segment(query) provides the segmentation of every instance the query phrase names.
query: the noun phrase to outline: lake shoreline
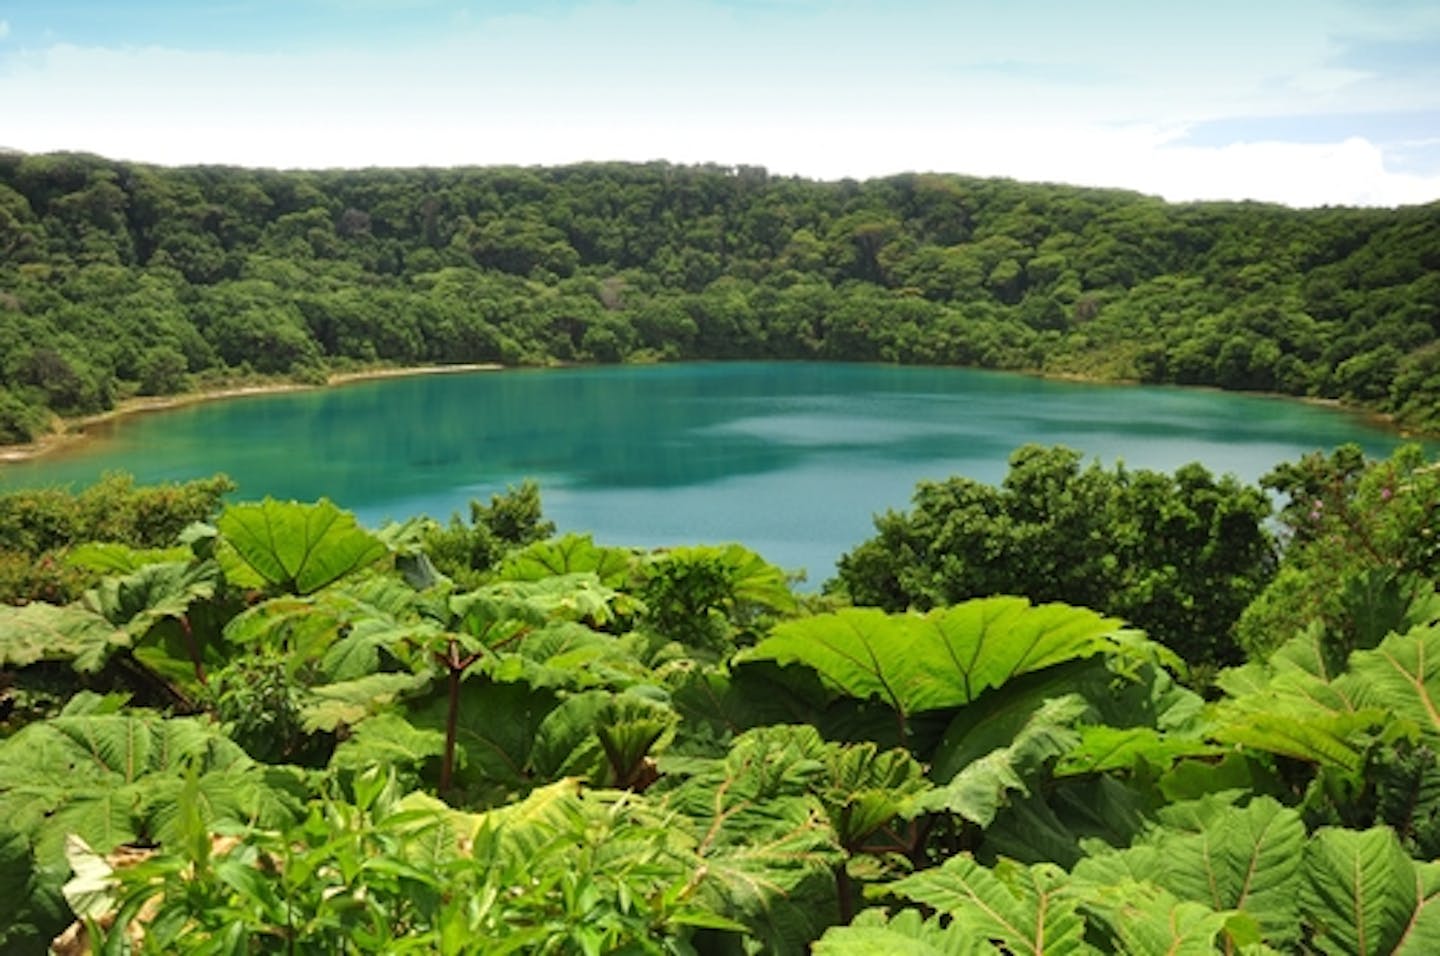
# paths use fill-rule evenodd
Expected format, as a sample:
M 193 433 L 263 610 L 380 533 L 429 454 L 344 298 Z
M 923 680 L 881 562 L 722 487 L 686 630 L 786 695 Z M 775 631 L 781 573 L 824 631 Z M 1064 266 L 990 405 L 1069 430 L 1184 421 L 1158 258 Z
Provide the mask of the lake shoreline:
M 383 367 L 331 373 L 324 383 L 275 382 L 229 385 L 170 395 L 136 397 L 121 400 L 114 408 L 98 413 L 71 419 L 62 419 L 58 428 L 29 443 L 13 445 L 0 445 L 0 465 L 35 460 L 65 449 L 74 449 L 92 438 L 87 430 L 94 426 L 114 423 L 133 416 L 226 399 L 316 390 L 375 380 L 437 374 L 453 374 L 505 370 L 505 366 L 495 363 L 465 363 L 448 365 Z
M 61 421 L 59 427 L 31 443 L 0 446 L 0 465 L 29 461 L 81 445 L 92 437 L 85 430 L 93 426 L 113 423 L 132 416 L 225 399 L 314 390 L 361 382 L 424 375 L 508 370 L 512 367 L 496 363 L 464 363 L 460 364 L 382 367 L 330 373 L 324 383 L 272 382 L 220 386 L 187 393 L 122 399 L 115 407 L 104 412 Z M 1045 380 L 1105 386 L 1168 387 L 1186 390 L 1241 395 L 1298 402 L 1351 415 L 1378 429 L 1390 432 L 1403 439 L 1422 441 L 1435 437 L 1426 432 L 1413 430 L 1401 424 L 1392 414 L 1331 398 L 1291 395 L 1277 392 L 1230 390 L 1211 385 L 1148 385 L 1138 380 L 1101 378 L 1070 371 L 1047 371 L 1040 369 L 976 369 L 970 366 L 914 366 L 918 367 L 946 367 L 1014 374 Z M 588 363 L 563 362 L 551 367 L 559 368 Z M 620 362 L 617 366 L 652 363 Z M 703 359 L 671 364 L 714 361 Z M 895 364 L 862 362 L 857 364 Z

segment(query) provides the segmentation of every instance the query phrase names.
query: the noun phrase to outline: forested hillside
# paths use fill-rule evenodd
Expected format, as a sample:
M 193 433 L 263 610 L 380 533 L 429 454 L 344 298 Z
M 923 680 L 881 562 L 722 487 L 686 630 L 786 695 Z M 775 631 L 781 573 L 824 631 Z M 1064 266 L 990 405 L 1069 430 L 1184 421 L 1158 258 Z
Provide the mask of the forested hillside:
M 1390 210 L 1297 210 L 1253 204 L 1172 204 L 1130 193 L 931 175 L 826 183 L 768 176 L 764 169 L 604 164 L 545 169 L 441 169 L 286 172 L 224 168 L 163 169 L 84 156 L 3 154 L 0 171 L 0 442 L 25 441 L 58 415 L 93 413 L 130 394 L 162 394 L 253 375 L 318 379 L 331 369 L 355 364 L 604 362 L 712 358 L 815 358 L 953 364 L 1260 390 L 1342 399 L 1393 413 L 1414 427 L 1440 427 L 1440 205 Z

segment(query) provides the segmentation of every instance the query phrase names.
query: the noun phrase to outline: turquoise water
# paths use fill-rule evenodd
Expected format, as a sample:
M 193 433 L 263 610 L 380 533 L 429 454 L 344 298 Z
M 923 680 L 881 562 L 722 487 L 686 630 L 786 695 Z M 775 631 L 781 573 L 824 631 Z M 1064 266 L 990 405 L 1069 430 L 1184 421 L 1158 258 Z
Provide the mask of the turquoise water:
M 1379 457 L 1401 441 L 1352 415 L 1285 400 L 1194 390 L 1087 385 L 968 370 L 839 364 L 737 363 L 469 373 L 368 381 L 325 390 L 246 397 L 137 416 L 94 428 L 95 440 L 54 457 L 0 467 L 0 488 L 89 483 L 109 469 L 133 472 L 141 482 L 185 479 L 224 471 L 240 485 L 240 497 L 331 498 L 369 523 L 423 513 L 442 518 L 527 477 L 540 482 L 546 514 L 564 530 L 590 531 L 603 543 L 647 546 L 738 540 L 788 569 L 806 569 L 812 583 L 828 578 L 839 555 L 870 535 L 872 514 L 906 506 L 916 481 L 962 474 L 993 483 L 1003 477 L 1009 452 L 1027 442 L 1066 444 L 1104 462 L 1169 470 L 1190 460 L 1253 481 L 1279 461 L 1352 440 Z

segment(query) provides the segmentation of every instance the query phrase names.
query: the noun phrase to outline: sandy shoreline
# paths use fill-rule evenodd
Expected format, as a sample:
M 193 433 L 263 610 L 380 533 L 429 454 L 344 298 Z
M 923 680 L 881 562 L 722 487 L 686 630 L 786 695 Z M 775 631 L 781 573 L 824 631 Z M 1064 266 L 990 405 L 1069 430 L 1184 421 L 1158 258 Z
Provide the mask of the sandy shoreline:
M 113 408 L 102 413 L 64 421 L 59 429 L 29 444 L 0 446 L 0 463 L 25 461 L 41 457 L 63 448 L 71 448 L 88 440 L 86 429 L 94 425 L 116 421 L 134 415 L 177 408 L 210 401 L 249 396 L 313 390 L 378 379 L 434 374 L 445 374 L 501 370 L 505 367 L 491 362 L 466 364 L 380 368 L 331 374 L 324 385 L 282 382 L 230 386 L 173 395 L 140 397 L 122 400 Z

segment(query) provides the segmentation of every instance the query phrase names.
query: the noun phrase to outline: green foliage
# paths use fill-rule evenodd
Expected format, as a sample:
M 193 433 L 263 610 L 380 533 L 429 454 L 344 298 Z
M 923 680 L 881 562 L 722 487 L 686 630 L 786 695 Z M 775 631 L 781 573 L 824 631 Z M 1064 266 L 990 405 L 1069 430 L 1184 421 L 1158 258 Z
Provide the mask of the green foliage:
M 493 495 L 488 506 L 474 499 L 470 504 L 471 519 L 468 526 L 453 515 L 448 526 L 430 528 L 424 539 L 425 550 L 439 571 L 464 584 L 476 585 L 512 550 L 541 542 L 554 532 L 554 524 L 543 519 L 538 486 L 532 481 L 525 481 L 518 487 L 507 488 L 506 493 Z
M 642 621 L 660 636 L 687 646 L 727 652 L 754 642 L 755 636 L 773 616 L 796 608 L 785 572 L 739 544 L 731 544 L 718 547 L 693 546 L 668 549 L 655 555 L 642 565 L 639 595 L 647 610 Z
M 277 589 L 300 595 L 310 594 L 351 573 L 372 564 L 388 553 L 383 542 L 359 526 L 353 515 L 343 512 L 326 499 L 312 505 L 267 499 L 263 503 L 232 505 L 223 512 L 215 524 L 224 538 L 219 557 L 231 583 Z
M 889 615 L 874 609 L 853 609 L 780 623 L 769 638 L 739 656 L 739 660 L 772 660 L 782 664 L 800 663 L 814 670 L 833 690 L 858 699 L 876 698 L 894 710 L 903 732 L 907 718 L 919 712 L 957 707 L 974 701 L 982 692 L 1021 675 L 1092 655 L 1129 653 L 1131 647 L 1118 638 L 1119 622 L 1082 609 L 1057 605 L 1033 606 L 1022 598 L 988 598 L 932 611 L 925 615 Z
M 1007 593 L 1100 608 L 1126 618 L 1193 664 L 1233 664 L 1239 656 L 1231 634 L 1236 619 L 1274 572 L 1273 543 L 1263 524 L 1271 509 L 1263 494 L 1228 477 L 1217 481 L 1198 465 L 1183 466 L 1173 474 L 1082 466 L 1080 454 L 1067 449 L 1026 446 L 1012 454 L 1009 472 L 999 488 L 960 477 L 919 485 L 912 513 L 888 513 L 875 520 L 879 534 L 840 559 L 838 583 L 854 601 L 894 610 L 942 606 L 974 597 Z
M 115 542 L 142 548 L 157 548 L 172 545 L 179 533 L 191 523 L 208 519 L 215 513 L 223 496 L 235 487 L 224 475 L 178 484 L 165 484 L 137 488 L 129 475 L 112 473 L 77 493 L 59 489 L 10 492 L 0 496 L 0 547 L 33 555 L 84 542 Z
M 145 550 L 173 546 L 179 533 L 192 523 L 208 520 L 217 511 L 222 497 L 235 487 L 224 475 L 189 482 L 137 488 L 129 475 L 107 474 L 101 481 L 76 493 L 61 488 L 0 493 L 0 604 L 39 599 L 61 603 L 75 598 L 99 576 L 91 572 L 111 569 L 106 566 L 67 561 L 64 550 L 85 543 L 106 542 Z
M 37 952 L 73 918 L 72 944 L 105 952 L 476 952 L 1415 953 L 1433 950 L 1440 876 L 1440 723 L 1436 723 L 1440 623 L 1383 587 L 1357 590 L 1353 647 L 1314 623 L 1263 660 L 1219 673 L 1209 703 L 1175 682 L 1176 655 L 1094 610 L 995 596 L 919 612 L 848 608 L 806 615 L 785 587 L 785 575 L 742 548 L 688 548 L 645 554 L 571 537 L 509 546 L 488 583 L 470 587 L 399 559 L 424 554 L 423 524 L 366 532 L 329 503 L 237 505 L 186 534 L 187 549 L 87 544 L 71 557 L 99 579 L 74 603 L 0 609 L 1 702 L 22 715 L 0 740 L 0 952 Z M 686 646 L 682 607 L 723 640 Z M 506 533 L 539 528 L 538 500 Z M 131 702 L 163 702 L 170 716 Z
M 1360 832 L 1328 829 L 1320 830 L 1304 850 L 1305 882 L 1301 898 L 1302 909 L 1314 931 L 1315 950 L 1328 954 L 1424 953 L 1440 945 L 1440 865 L 1410 860 L 1390 830 L 1379 828 Z
M 980 865 L 967 855 L 957 855 L 939 867 L 889 884 L 887 890 L 950 918 L 950 932 L 974 939 L 987 939 L 1000 953 L 1067 954 L 1094 953 L 1085 940 L 1085 923 L 1077 911 L 1077 901 L 1063 893 L 1064 872 L 1053 865 L 1041 864 L 1026 868 L 1009 862 L 992 869 Z
M 1252 204 L 1169 204 L 1130 193 L 929 174 L 827 183 L 775 176 L 754 167 L 593 164 L 543 170 L 487 169 L 323 171 L 168 169 L 61 153 L 0 164 L 0 441 L 43 429 L 51 413 L 78 414 L 110 406 L 116 396 L 260 375 L 316 381 L 337 366 L 500 361 L 509 364 L 739 358 L 833 359 L 967 365 L 1314 395 L 1365 404 L 1424 428 L 1437 422 L 1436 207 L 1300 210 Z
M 1317 453 L 1278 467 L 1261 482 L 1287 498 L 1281 517 L 1289 539 L 1280 575 L 1246 610 L 1238 624 L 1239 638 L 1253 658 L 1261 658 L 1300 632 L 1316 627 L 1331 656 L 1340 659 L 1353 649 L 1374 647 L 1385 635 L 1440 616 L 1434 593 L 1440 585 L 1440 471 L 1416 445 L 1401 448 L 1387 461 L 1368 462 L 1355 445 L 1341 447 L 1328 456 Z

